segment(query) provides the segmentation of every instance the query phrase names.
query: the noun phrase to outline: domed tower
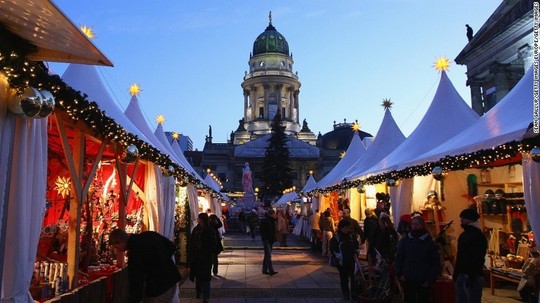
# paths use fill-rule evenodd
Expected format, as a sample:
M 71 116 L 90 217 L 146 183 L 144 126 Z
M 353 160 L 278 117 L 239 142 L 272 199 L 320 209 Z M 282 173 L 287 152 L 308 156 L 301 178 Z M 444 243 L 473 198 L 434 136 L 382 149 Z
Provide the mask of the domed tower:
M 242 144 L 255 138 L 271 132 L 271 123 L 275 115 L 279 110 L 285 127 L 285 132 L 290 135 L 296 135 L 301 129 L 299 122 L 299 89 L 301 85 L 297 75 L 293 71 L 293 59 L 289 51 L 289 46 L 285 38 L 272 24 L 271 11 L 269 17 L 269 24 L 264 31 L 255 39 L 249 61 L 249 72 L 246 72 L 242 86 L 244 97 L 244 116 L 234 137 L 234 144 Z

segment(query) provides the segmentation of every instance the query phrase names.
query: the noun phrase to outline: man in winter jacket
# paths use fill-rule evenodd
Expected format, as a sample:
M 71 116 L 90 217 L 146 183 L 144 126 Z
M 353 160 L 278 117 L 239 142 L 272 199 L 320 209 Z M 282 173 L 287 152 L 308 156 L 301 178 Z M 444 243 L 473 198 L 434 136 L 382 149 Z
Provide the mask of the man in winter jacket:
M 128 234 L 122 229 L 114 229 L 109 236 L 109 243 L 113 246 L 116 251 L 128 251 L 129 298 L 127 302 L 132 303 L 138 303 L 142 301 L 144 296 L 145 302 L 172 302 L 173 298 L 177 293 L 178 282 L 181 280 L 180 274 L 173 260 L 174 244 L 167 238 L 153 231 L 148 231 L 137 234 Z
M 441 266 L 440 255 L 437 247 L 426 228 L 425 222 L 421 216 L 416 216 L 411 219 L 411 231 L 404 235 L 403 239 L 399 242 L 396 255 L 394 262 L 394 266 L 396 274 L 399 279 L 404 290 L 404 301 L 412 303 L 426 303 L 430 301 L 431 288 L 439 275 Z
M 267 212 L 265 216 L 260 223 L 260 231 L 261 239 L 263 243 L 264 253 L 262 272 L 264 274 L 273 276 L 279 272 L 274 270 L 271 257 L 272 249 L 273 244 L 277 241 L 276 227 L 277 223 L 277 217 L 276 213 L 274 209 L 270 208 Z
M 487 239 L 483 233 L 480 225 L 478 221 L 479 215 L 475 209 L 467 208 L 460 213 L 461 226 L 465 231 L 458 237 L 458 245 L 456 261 L 453 277 L 455 282 L 456 298 L 456 303 L 480 303 L 484 281 L 483 276 L 483 270 L 488 244 Z

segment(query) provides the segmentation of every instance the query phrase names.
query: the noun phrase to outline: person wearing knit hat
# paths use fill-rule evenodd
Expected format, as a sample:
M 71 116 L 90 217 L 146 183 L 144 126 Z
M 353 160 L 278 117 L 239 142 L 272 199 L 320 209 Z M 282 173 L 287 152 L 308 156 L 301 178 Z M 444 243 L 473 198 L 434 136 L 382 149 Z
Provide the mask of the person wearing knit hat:
M 460 218 L 464 218 L 473 222 L 478 220 L 480 217 L 478 213 L 475 209 L 469 208 L 467 208 L 460 213 Z
M 461 303 L 481 303 L 483 284 L 484 286 L 483 270 L 488 244 L 486 236 L 484 235 L 479 222 L 478 223 L 479 216 L 478 212 L 472 208 L 467 208 L 460 213 L 461 225 L 464 231 L 459 235 L 458 242 L 457 255 L 453 277 L 455 284 L 456 302 Z

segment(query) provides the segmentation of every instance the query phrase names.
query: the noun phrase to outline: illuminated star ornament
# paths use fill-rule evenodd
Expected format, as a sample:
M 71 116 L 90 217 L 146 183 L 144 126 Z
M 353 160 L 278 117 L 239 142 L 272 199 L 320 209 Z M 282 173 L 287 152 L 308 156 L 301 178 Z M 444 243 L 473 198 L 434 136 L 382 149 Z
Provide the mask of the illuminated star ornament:
M 437 69 L 439 72 L 443 71 L 447 71 L 449 68 L 450 62 L 446 56 L 440 56 L 442 57 L 437 58 L 434 65 L 435 69 Z
M 359 131 L 361 127 L 359 123 L 355 122 L 356 123 L 353 123 L 352 127 L 351 127 L 354 132 L 355 130 L 355 132 Z
M 164 115 L 161 114 L 157 116 L 156 119 L 157 123 L 160 124 L 164 124 L 165 120 L 165 119 Z
M 85 25 L 81 25 L 80 28 L 80 29 L 83 33 L 84 34 L 90 39 L 95 38 L 95 35 L 93 31 L 92 27 L 89 27 Z
M 142 90 L 140 87 L 140 85 L 136 83 L 132 84 L 131 84 L 129 88 L 129 92 L 132 96 L 136 96 L 139 95 Z
M 180 136 L 180 134 L 176 132 L 173 132 L 172 134 L 172 138 L 175 140 L 179 140 Z
M 54 188 L 60 196 L 61 195 L 63 199 L 64 198 L 70 193 L 70 179 L 71 178 L 67 177 L 58 176 L 58 177 L 55 182 L 55 188 Z
M 346 151 L 342 151 L 340 155 L 340 158 L 344 158 L 346 154 Z
M 387 99 L 383 99 L 382 104 L 381 106 L 385 109 L 391 109 L 393 104 L 393 103 L 390 98 L 385 98 Z

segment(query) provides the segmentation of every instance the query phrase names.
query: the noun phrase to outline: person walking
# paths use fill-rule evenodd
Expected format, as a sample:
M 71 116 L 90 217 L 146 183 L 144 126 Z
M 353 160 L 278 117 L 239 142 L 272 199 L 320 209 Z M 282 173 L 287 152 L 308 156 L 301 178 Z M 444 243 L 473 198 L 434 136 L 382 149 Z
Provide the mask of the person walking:
M 146 303 L 173 302 L 175 295 L 178 295 L 178 283 L 182 278 L 173 260 L 173 256 L 175 248 L 173 243 L 167 238 L 153 231 L 148 231 L 137 234 L 128 234 L 122 229 L 113 229 L 109 235 L 109 244 L 117 251 L 123 252 L 128 251 L 128 274 L 129 286 L 128 303 L 139 303 L 142 301 Z
M 329 250 L 330 240 L 333 236 L 334 232 L 334 221 L 331 216 L 330 210 L 326 210 L 321 218 L 319 223 L 322 233 L 322 256 L 325 257 L 329 257 Z
M 381 211 L 378 226 L 373 232 L 368 252 L 368 260 L 373 265 L 374 265 L 382 261 L 388 262 L 388 265 L 392 263 L 396 252 L 399 236 L 396 231 L 388 213 Z
M 396 275 L 399 279 L 404 290 L 404 301 L 410 303 L 426 303 L 430 302 L 431 287 L 435 282 L 440 273 L 441 264 L 439 251 L 436 244 L 427 230 L 424 219 L 420 216 L 416 216 L 411 219 L 411 229 L 399 242 L 395 259 L 394 264 Z
M 319 209 L 316 209 L 314 213 L 309 216 L 309 222 L 311 229 L 311 239 L 312 247 L 313 251 L 320 251 L 321 249 L 321 242 L 322 236 L 321 231 L 319 226 L 320 216 Z
M 255 241 L 255 232 L 256 228 L 259 224 L 259 217 L 256 209 L 255 208 L 248 214 L 247 219 L 247 223 L 250 230 L 250 234 L 253 242 Z
M 222 221 L 216 215 L 212 213 L 211 209 L 207 209 L 206 213 L 208 214 L 209 224 L 210 227 L 215 231 L 216 237 L 216 245 L 214 254 L 212 256 L 212 271 L 215 276 L 218 275 L 218 256 L 224 249 L 221 240 L 221 236 L 219 230 L 223 225 Z
M 196 296 L 198 298 L 202 297 L 204 303 L 208 302 L 210 295 L 211 285 L 210 287 L 212 264 L 213 266 L 213 256 L 216 250 L 216 232 L 209 224 L 209 218 L 207 213 L 200 213 L 197 218 L 197 224 L 193 230 L 189 239 L 190 243 L 188 254 L 188 262 L 190 269 L 190 280 L 195 282 Z
M 373 235 L 375 231 L 379 226 L 379 220 L 375 213 L 374 209 L 370 208 L 366 208 L 364 212 L 365 216 L 366 216 L 364 220 L 364 233 L 366 240 L 367 244 L 366 247 L 366 251 L 370 251 L 370 247 L 374 240 Z
M 264 255 L 262 269 L 262 273 L 268 275 L 272 276 L 278 273 L 278 272 L 274 270 L 271 257 L 272 249 L 273 244 L 276 242 L 277 238 L 276 234 L 277 230 L 276 226 L 277 224 L 277 217 L 276 213 L 274 209 L 270 208 L 267 212 L 265 216 L 260 223 L 260 231 L 261 239 L 263 243 Z
M 246 215 L 243 209 L 238 213 L 238 220 L 239 224 L 240 234 L 242 234 L 246 233 Z
M 354 278 L 355 265 L 358 254 L 359 241 L 353 236 L 351 222 L 347 220 L 341 220 L 338 224 L 337 231 L 334 237 L 330 241 L 330 253 L 338 259 L 339 263 L 337 266 L 339 273 L 341 290 L 345 300 L 357 300 L 358 290 L 355 285 Z
M 363 244 L 365 241 L 365 234 L 362 228 L 357 220 L 351 217 L 351 210 L 348 208 L 344 208 L 343 211 L 343 216 L 341 220 L 341 221 L 345 220 L 350 222 L 352 236 L 357 239 L 360 244 Z
M 469 208 L 464 210 L 460 214 L 461 226 L 464 230 L 460 235 L 458 239 L 458 243 L 456 261 L 453 276 L 455 283 L 456 303 L 481 303 L 483 285 L 484 285 L 483 271 L 488 244 L 487 239 L 481 230 L 481 226 L 478 220 L 480 216 L 475 209 Z
M 277 228 L 278 238 L 281 247 L 287 247 L 287 236 L 289 232 L 289 224 L 285 214 L 283 210 L 279 210 L 277 213 Z

